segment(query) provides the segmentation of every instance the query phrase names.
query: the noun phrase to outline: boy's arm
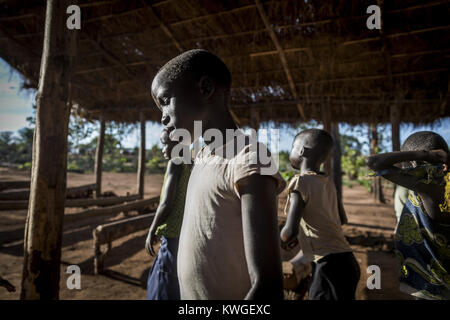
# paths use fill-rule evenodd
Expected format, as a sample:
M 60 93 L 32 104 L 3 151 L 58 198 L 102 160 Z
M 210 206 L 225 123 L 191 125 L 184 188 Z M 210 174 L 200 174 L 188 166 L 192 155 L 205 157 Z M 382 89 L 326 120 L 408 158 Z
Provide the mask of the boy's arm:
M 283 299 L 282 271 L 281 267 L 280 246 L 278 235 L 277 208 L 277 197 L 276 182 L 273 177 L 256 174 L 242 179 L 237 183 L 238 190 L 241 199 L 244 245 L 246 258 L 252 286 L 245 299 Z
M 280 234 L 281 241 L 289 247 L 295 246 L 298 242 L 297 237 L 299 230 L 300 221 L 305 207 L 305 203 L 301 196 L 299 192 L 294 191 L 290 193 L 290 205 L 287 218 L 286 223 L 282 230 Z
M 346 214 L 345 209 L 342 202 L 342 198 L 341 200 L 338 196 L 338 207 L 339 215 L 341 223 L 341 225 L 347 224 L 348 223 L 348 219 Z
M 154 218 L 149 230 L 145 245 L 145 247 L 148 253 L 153 256 L 155 253 L 153 246 L 156 239 L 155 234 L 156 230 L 167 218 L 173 206 L 173 203 L 175 199 L 178 182 L 182 167 L 183 166 L 174 164 L 170 159 L 167 168 L 167 174 L 166 181 L 164 185 L 164 190 L 160 190 L 164 195 L 161 200 L 159 204 Z

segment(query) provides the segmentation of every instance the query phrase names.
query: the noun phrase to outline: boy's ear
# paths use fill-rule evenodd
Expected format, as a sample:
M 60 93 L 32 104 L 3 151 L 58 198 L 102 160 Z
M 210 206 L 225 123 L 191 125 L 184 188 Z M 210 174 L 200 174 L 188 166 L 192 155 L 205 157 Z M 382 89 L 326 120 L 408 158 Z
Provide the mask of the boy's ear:
M 303 156 L 305 152 L 305 148 L 306 147 L 302 146 L 299 153 L 300 156 Z
M 208 99 L 214 93 L 215 89 L 214 81 L 209 77 L 208 76 L 204 76 L 200 78 L 199 84 L 200 92 L 205 99 Z

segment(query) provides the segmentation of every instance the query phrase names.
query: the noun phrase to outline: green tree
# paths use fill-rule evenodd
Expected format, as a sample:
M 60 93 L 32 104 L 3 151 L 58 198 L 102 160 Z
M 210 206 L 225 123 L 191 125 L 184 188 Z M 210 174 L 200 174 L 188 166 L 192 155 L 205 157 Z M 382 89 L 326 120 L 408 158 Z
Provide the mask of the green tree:
M 18 138 L 15 139 L 15 150 L 16 152 L 14 162 L 21 164 L 31 163 L 32 159 L 33 138 L 34 134 L 34 128 L 24 127 L 18 131 Z
M 13 136 L 13 132 L 9 131 L 4 131 L 6 132 L 0 132 L 0 161 L 3 162 L 13 162 L 13 160 L 15 156 L 15 148 Z

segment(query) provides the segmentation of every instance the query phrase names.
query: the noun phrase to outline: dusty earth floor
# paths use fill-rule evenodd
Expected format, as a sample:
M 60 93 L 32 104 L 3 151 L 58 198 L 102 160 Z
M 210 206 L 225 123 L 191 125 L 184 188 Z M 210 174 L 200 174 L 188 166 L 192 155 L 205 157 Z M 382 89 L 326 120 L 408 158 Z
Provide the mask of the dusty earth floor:
M 146 252 L 144 246 L 147 231 L 137 232 L 113 242 L 113 249 L 105 264 L 106 275 L 93 275 L 93 251 L 92 230 L 99 224 L 124 218 L 123 213 L 109 218 L 102 217 L 89 219 L 82 222 L 69 223 L 64 226 L 60 290 L 60 299 L 145 299 L 145 288 L 148 271 L 154 261 Z M 391 191 L 387 196 L 389 204 L 375 204 L 365 189 L 359 186 L 344 189 L 344 203 L 350 223 L 345 228 L 345 233 L 351 244 L 361 268 L 361 277 L 357 292 L 357 299 L 409 299 L 408 296 L 398 291 L 397 264 L 393 251 L 393 231 L 396 223 L 393 208 Z M 5 288 L 0 288 L 0 299 L 19 299 L 23 257 L 23 238 L 26 210 L 0 211 L 0 275 L 17 287 L 16 293 L 8 293 Z M 118 196 L 135 193 L 136 175 L 125 173 L 103 173 L 103 191 L 113 191 Z M 70 275 L 66 273 L 67 266 L 77 264 L 82 273 L 80 290 L 67 290 L 66 281 Z M 158 196 L 162 183 L 162 175 L 147 175 L 145 182 L 145 197 Z M 381 270 L 381 289 L 368 290 L 366 284 L 367 278 L 371 275 L 366 272 L 369 265 L 378 265 Z M 29 179 L 29 173 L 0 167 L 0 181 Z M 68 186 L 76 186 L 91 183 L 95 180 L 92 174 L 68 173 Z M 279 215 L 282 216 L 286 197 L 284 193 L 279 200 Z M 282 251 L 282 255 L 285 260 L 293 253 Z M 66 213 L 72 213 L 82 209 L 66 209 Z

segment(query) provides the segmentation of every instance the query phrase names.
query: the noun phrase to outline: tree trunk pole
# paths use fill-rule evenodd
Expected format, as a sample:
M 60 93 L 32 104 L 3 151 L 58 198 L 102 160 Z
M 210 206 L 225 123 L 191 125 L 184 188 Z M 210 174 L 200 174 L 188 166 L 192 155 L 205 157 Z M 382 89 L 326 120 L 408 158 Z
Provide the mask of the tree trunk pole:
M 369 130 L 370 140 L 370 154 L 372 155 L 377 153 L 378 151 L 379 140 L 378 138 L 377 125 L 375 124 L 370 124 Z M 374 200 L 379 203 L 385 203 L 383 194 L 382 187 L 381 177 L 379 176 L 378 176 L 374 178 L 373 182 L 372 193 L 373 191 Z
M 25 227 L 24 246 L 24 260 L 20 299 L 59 299 L 59 292 L 61 247 L 64 207 L 66 191 L 67 147 L 68 124 L 70 113 L 70 83 L 73 72 L 76 53 L 77 30 L 67 30 L 66 23 L 67 16 L 66 8 L 77 1 L 59 0 L 48 0 L 46 7 L 45 30 L 39 82 L 36 100 L 36 125 L 34 133 L 33 152 L 30 195 L 28 211 Z
M 400 119 L 399 110 L 398 106 L 394 105 L 391 105 L 390 110 L 391 130 L 392 147 L 392 151 L 400 151 L 401 146 L 400 145 Z M 395 196 L 395 191 L 398 185 L 394 184 L 394 198 Z
M 341 149 L 340 140 L 339 127 L 339 123 L 334 122 L 332 125 L 332 129 L 331 131 L 334 142 L 333 153 L 333 177 L 336 188 L 338 198 L 342 201 L 342 179 L 341 156 Z
M 258 130 L 259 126 L 259 112 L 253 108 L 251 110 L 250 127 L 256 131 Z
M 390 108 L 390 115 L 392 127 L 392 151 L 400 151 L 400 120 L 398 106 L 392 105 Z
M 140 128 L 141 136 L 138 162 L 138 166 L 137 183 L 138 194 L 142 197 L 144 196 L 144 187 L 145 167 L 145 146 L 146 130 L 145 126 L 146 122 L 145 121 L 145 117 L 143 112 L 140 112 Z
M 331 126 L 332 126 L 330 118 L 330 112 L 329 105 L 327 105 L 323 104 L 321 110 L 322 115 L 323 129 L 329 133 L 331 134 Z M 330 156 L 326 161 L 324 164 L 324 168 L 327 175 L 332 175 L 332 157 Z
M 105 121 L 103 117 L 104 116 L 101 116 L 100 121 L 100 130 L 97 145 L 95 163 L 95 170 L 96 184 L 95 197 L 97 198 L 101 197 L 102 187 L 102 162 L 104 149 L 105 131 Z

